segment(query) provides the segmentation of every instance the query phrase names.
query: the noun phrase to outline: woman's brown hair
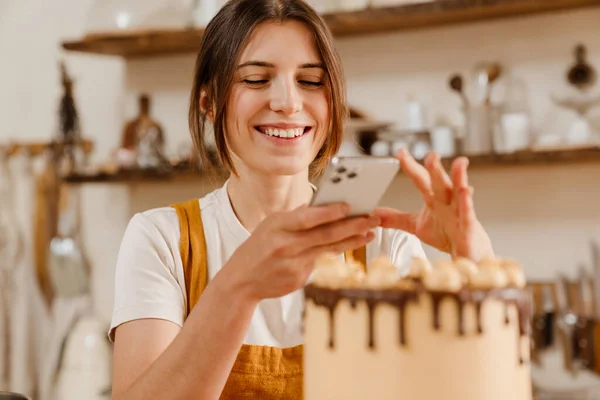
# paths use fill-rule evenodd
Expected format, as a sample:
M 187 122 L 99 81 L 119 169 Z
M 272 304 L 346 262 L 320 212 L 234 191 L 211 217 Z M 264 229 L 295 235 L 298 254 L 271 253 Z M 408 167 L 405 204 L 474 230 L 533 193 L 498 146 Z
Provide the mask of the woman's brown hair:
M 313 32 L 316 46 L 324 65 L 329 90 L 331 123 L 326 139 L 311 166 L 311 174 L 316 175 L 321 173 L 329 159 L 335 155 L 339 149 L 343 135 L 343 125 L 347 114 L 346 93 L 341 61 L 334 47 L 332 34 L 321 16 L 302 0 L 230 0 L 209 23 L 205 30 L 196 62 L 194 81 L 190 99 L 189 124 L 193 141 L 200 154 L 203 166 L 212 166 L 206 143 L 207 130 L 206 125 L 207 115 L 201 108 L 201 97 L 204 90 L 213 115 L 213 125 L 216 145 L 221 163 L 232 172 L 236 172 L 225 140 L 225 127 L 226 105 L 237 63 L 250 35 L 259 24 L 269 21 L 283 22 L 293 20 L 304 23 Z

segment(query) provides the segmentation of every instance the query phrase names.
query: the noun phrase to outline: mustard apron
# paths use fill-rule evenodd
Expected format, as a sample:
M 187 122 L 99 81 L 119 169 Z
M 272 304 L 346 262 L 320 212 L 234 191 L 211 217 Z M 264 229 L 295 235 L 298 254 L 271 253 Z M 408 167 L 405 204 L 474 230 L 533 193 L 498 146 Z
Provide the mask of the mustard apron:
M 239 352 L 220 398 L 222 400 L 241 400 L 245 399 L 278 400 L 285 399 L 294 400 L 303 398 L 303 345 L 285 348 L 243 344 Z M 194 199 L 183 203 L 171 205 L 177 212 L 181 231 L 180 250 L 185 279 L 187 302 L 186 318 L 198 301 L 207 284 L 208 278 L 207 253 L 204 231 L 198 199 Z M 352 253 L 347 253 L 346 257 L 352 256 L 364 264 L 366 254 L 364 247 Z

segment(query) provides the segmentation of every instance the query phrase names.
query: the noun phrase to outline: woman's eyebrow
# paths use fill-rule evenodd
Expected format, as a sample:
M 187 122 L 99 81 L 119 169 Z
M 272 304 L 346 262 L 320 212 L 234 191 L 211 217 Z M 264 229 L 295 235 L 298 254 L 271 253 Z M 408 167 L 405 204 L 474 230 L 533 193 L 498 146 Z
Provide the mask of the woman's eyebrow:
M 237 70 L 245 67 L 252 66 L 270 68 L 275 68 L 275 65 L 271 63 L 263 61 L 251 60 L 241 64 L 237 66 Z M 324 65 L 319 62 L 315 63 L 307 63 L 299 65 L 299 69 L 308 69 L 315 68 L 324 69 Z
M 299 66 L 299 69 L 309 69 L 314 68 L 325 69 L 323 64 L 319 62 L 317 63 L 306 63 Z
M 275 68 L 274 64 L 263 61 L 258 61 L 252 60 L 243 63 L 237 66 L 237 69 L 241 69 L 241 68 L 249 66 L 253 66 L 271 68 Z

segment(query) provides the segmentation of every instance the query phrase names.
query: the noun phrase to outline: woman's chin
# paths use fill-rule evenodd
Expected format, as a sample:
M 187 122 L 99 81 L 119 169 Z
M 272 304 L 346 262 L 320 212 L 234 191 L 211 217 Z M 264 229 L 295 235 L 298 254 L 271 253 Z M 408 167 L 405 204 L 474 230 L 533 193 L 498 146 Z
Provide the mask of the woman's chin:
M 305 161 L 301 160 L 287 160 L 284 162 L 276 162 L 268 163 L 268 165 L 263 164 L 259 166 L 255 169 L 258 173 L 259 170 L 262 175 L 280 176 L 291 176 L 305 173 L 308 169 L 310 164 Z

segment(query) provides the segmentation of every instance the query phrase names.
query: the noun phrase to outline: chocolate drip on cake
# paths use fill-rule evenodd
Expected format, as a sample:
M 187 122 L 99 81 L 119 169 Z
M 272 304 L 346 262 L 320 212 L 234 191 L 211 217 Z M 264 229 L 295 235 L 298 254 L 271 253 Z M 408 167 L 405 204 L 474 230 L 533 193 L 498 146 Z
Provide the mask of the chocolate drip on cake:
M 335 290 L 322 288 L 318 288 L 314 286 L 307 286 L 305 289 L 305 298 L 309 298 L 317 305 L 326 307 L 329 313 L 330 336 L 329 341 L 329 348 L 335 348 L 335 310 L 340 300 L 343 296 L 342 290 Z M 354 303 L 356 303 L 356 299 L 354 299 Z
M 418 301 L 418 292 L 394 289 L 381 291 L 376 291 L 364 289 L 331 289 L 309 285 L 304 290 L 305 298 L 311 300 L 318 306 L 326 307 L 330 316 L 330 347 L 334 347 L 334 323 L 335 309 L 341 299 L 345 299 L 349 301 L 351 307 L 355 308 L 358 301 L 365 301 L 367 305 L 369 318 L 368 322 L 369 336 L 368 342 L 369 348 L 375 348 L 374 331 L 374 315 L 377 304 L 381 302 L 390 304 L 398 308 L 399 314 L 399 338 L 402 345 L 406 344 L 404 320 L 406 305 L 410 302 L 414 302 Z
M 510 298 L 506 299 L 507 303 L 510 303 L 515 305 L 518 311 L 519 329 L 519 339 L 530 334 L 530 323 L 531 317 L 530 298 L 523 293 L 519 293 Z M 522 346 L 520 340 L 518 340 L 518 345 L 519 363 L 523 365 L 524 361 L 522 354 Z
M 461 336 L 465 334 L 464 309 L 465 305 L 469 303 L 474 305 L 476 313 L 477 333 L 483 333 L 481 309 L 484 301 L 489 298 L 494 298 L 503 302 L 505 306 L 505 323 L 509 324 L 508 313 L 508 306 L 513 305 L 517 308 L 519 319 L 519 339 L 529 334 L 530 302 L 528 293 L 522 289 L 512 288 L 507 288 L 488 290 L 477 290 L 470 288 L 465 288 L 458 292 L 429 291 L 419 284 L 414 290 L 397 288 L 381 290 L 374 290 L 354 288 L 340 289 L 333 289 L 311 285 L 307 286 L 304 291 L 306 299 L 312 300 L 316 305 L 327 307 L 330 317 L 330 347 L 334 347 L 334 323 L 335 309 L 342 298 L 348 300 L 354 309 L 358 301 L 365 301 L 368 308 L 368 342 L 369 348 L 375 348 L 374 331 L 374 313 L 378 303 L 388 303 L 398 308 L 399 318 L 399 335 L 401 344 L 406 345 L 405 328 L 406 305 L 410 302 L 417 302 L 420 294 L 425 293 L 431 295 L 433 310 L 433 326 L 435 330 L 441 330 L 440 315 L 440 305 L 444 299 L 452 299 L 457 306 L 458 326 L 458 332 Z M 520 341 L 519 342 L 519 362 L 523 363 Z
M 399 315 L 399 330 L 400 342 L 403 347 L 406 343 L 406 333 L 405 325 L 406 305 L 410 302 L 418 302 L 418 293 L 415 291 L 398 291 L 399 296 L 393 301 L 389 301 L 387 302 L 397 307 Z
M 440 305 L 444 299 L 449 298 L 453 299 L 456 303 L 458 316 L 458 333 L 461 337 L 465 333 L 464 324 L 464 312 L 463 307 L 465 303 L 464 294 L 460 292 L 459 293 L 445 292 L 431 292 L 431 294 L 433 305 L 433 326 L 436 331 L 441 329 L 440 318 Z
M 369 333 L 368 344 L 370 349 L 374 349 L 375 345 L 374 340 L 374 314 L 376 303 L 375 299 L 369 298 L 366 301 L 368 309 L 368 313 L 369 317 L 368 318 L 368 325 L 369 323 L 368 330 L 369 328 L 368 335 Z
M 479 334 L 483 333 L 482 325 L 481 320 L 482 317 L 481 316 L 482 302 L 477 302 L 475 306 L 476 308 L 476 313 L 477 327 L 477 331 Z

